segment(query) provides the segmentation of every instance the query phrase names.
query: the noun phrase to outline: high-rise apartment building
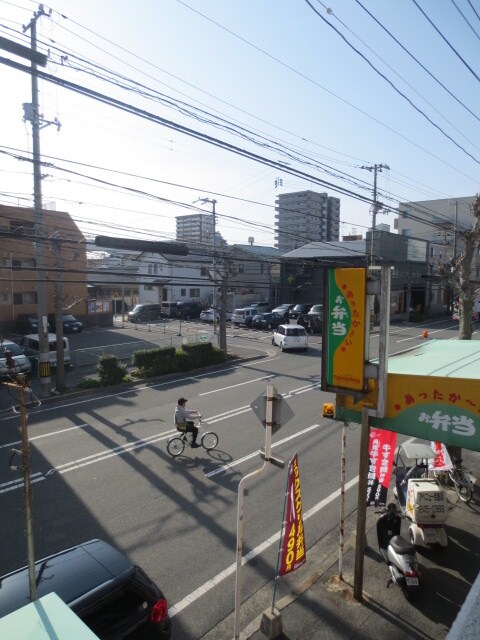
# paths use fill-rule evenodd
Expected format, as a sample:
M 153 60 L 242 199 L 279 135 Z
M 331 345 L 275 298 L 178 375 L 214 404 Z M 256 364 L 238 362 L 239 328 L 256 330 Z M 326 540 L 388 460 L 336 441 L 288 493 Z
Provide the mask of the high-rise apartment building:
M 176 219 L 176 239 L 179 241 L 184 241 L 202 243 L 212 242 L 213 238 L 213 215 L 205 214 L 191 214 L 193 215 L 177 216 Z
M 340 213 L 340 198 L 328 197 L 327 193 L 319 193 L 308 190 L 297 192 L 280 194 L 276 200 L 275 215 L 275 244 L 281 251 L 290 251 L 311 242 L 326 241 L 339 241 Z

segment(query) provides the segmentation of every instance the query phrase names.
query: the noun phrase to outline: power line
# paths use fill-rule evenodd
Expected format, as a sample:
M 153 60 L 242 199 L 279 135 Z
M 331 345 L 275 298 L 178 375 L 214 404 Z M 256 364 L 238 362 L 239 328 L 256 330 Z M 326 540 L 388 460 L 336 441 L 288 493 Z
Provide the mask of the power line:
M 360 7 L 390 36 L 407 55 L 411 58 L 439 85 L 459 104 L 467 111 L 478 121 L 480 122 L 480 117 L 475 113 L 466 105 L 443 83 L 415 56 L 379 21 L 359 0 L 355 0 Z
M 397 93 L 407 101 L 415 111 L 416 111 L 421 115 L 446 138 L 450 140 L 453 144 L 478 164 L 480 164 L 480 160 L 470 153 L 451 136 L 439 125 L 436 123 L 419 107 L 405 94 L 384 74 L 361 52 L 331 23 L 323 17 L 311 3 L 310 0 L 305 0 L 306 3 L 319 18 L 339 35 L 345 43 L 367 63 L 375 73 L 385 80 L 393 89 Z
M 480 78 L 449 41 L 437 27 L 425 12 L 419 5 L 416 0 L 411 0 L 422 14 L 449 47 L 478 81 L 480 81 Z

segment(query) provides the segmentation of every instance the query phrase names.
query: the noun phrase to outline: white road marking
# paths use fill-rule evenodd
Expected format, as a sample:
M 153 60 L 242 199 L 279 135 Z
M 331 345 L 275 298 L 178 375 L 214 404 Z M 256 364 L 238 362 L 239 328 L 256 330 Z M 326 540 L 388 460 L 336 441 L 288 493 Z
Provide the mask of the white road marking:
M 269 379 L 275 377 L 275 374 L 269 375 L 239 383 L 220 388 L 215 389 L 210 391 L 199 394 L 199 398 L 200 397 L 227 390 L 253 383 Z
M 19 489 L 23 489 L 24 485 L 23 478 L 19 478 L 14 480 L 6 482 L 0 484 L 0 494 L 3 494 L 13 490 Z M 30 475 L 30 480 L 32 484 L 47 479 L 39 472 Z
M 209 478 L 240 464 L 259 455 L 259 450 L 258 450 L 241 458 L 233 462 L 225 464 L 210 472 L 205 474 L 206 477 Z M 276 447 L 302 435 L 320 426 L 319 424 L 315 424 L 308 427 L 303 430 L 290 435 L 279 441 L 272 443 L 272 448 Z
M 170 618 L 174 617 L 191 604 L 203 596 L 214 587 L 230 576 L 234 574 L 236 570 L 236 561 L 222 571 L 199 587 L 180 601 L 169 608 Z M 280 540 L 281 530 L 277 532 L 242 557 L 242 565 L 244 565 Z M 340 488 L 303 514 L 304 522 L 327 506 L 334 500 L 340 496 Z M 345 484 L 345 491 L 349 490 L 358 483 L 358 476 L 357 476 Z
M 74 426 L 62 429 L 45 434 L 31 437 L 29 437 L 29 443 L 36 440 L 45 438 L 64 433 L 74 430 L 84 428 L 90 426 L 87 422 L 83 424 Z M 6 448 L 20 444 L 21 444 L 21 439 L 20 441 L 16 441 L 8 444 L 0 445 L 0 449 L 2 448 Z

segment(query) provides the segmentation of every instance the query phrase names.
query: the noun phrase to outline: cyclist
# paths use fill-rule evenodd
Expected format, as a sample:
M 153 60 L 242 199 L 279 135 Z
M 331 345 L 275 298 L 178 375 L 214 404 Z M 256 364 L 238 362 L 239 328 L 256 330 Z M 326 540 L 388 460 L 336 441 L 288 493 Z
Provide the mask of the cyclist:
M 198 434 L 198 429 L 194 424 L 193 418 L 202 418 L 201 414 L 196 410 L 187 410 L 185 405 L 188 400 L 182 397 L 178 399 L 174 417 L 177 428 L 181 431 L 192 432 L 192 449 L 201 446 L 196 442 Z M 185 429 L 180 428 L 178 427 L 185 425 Z

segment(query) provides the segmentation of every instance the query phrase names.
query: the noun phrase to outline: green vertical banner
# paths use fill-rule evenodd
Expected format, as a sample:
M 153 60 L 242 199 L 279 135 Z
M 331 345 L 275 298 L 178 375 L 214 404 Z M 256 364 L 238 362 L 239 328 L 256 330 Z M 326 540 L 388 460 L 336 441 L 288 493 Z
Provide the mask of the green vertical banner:
M 328 302 L 327 325 L 324 329 L 327 337 L 326 362 L 326 379 L 327 387 L 334 389 L 342 389 L 360 391 L 364 390 L 365 339 L 366 279 L 366 268 L 361 268 L 328 269 Z

